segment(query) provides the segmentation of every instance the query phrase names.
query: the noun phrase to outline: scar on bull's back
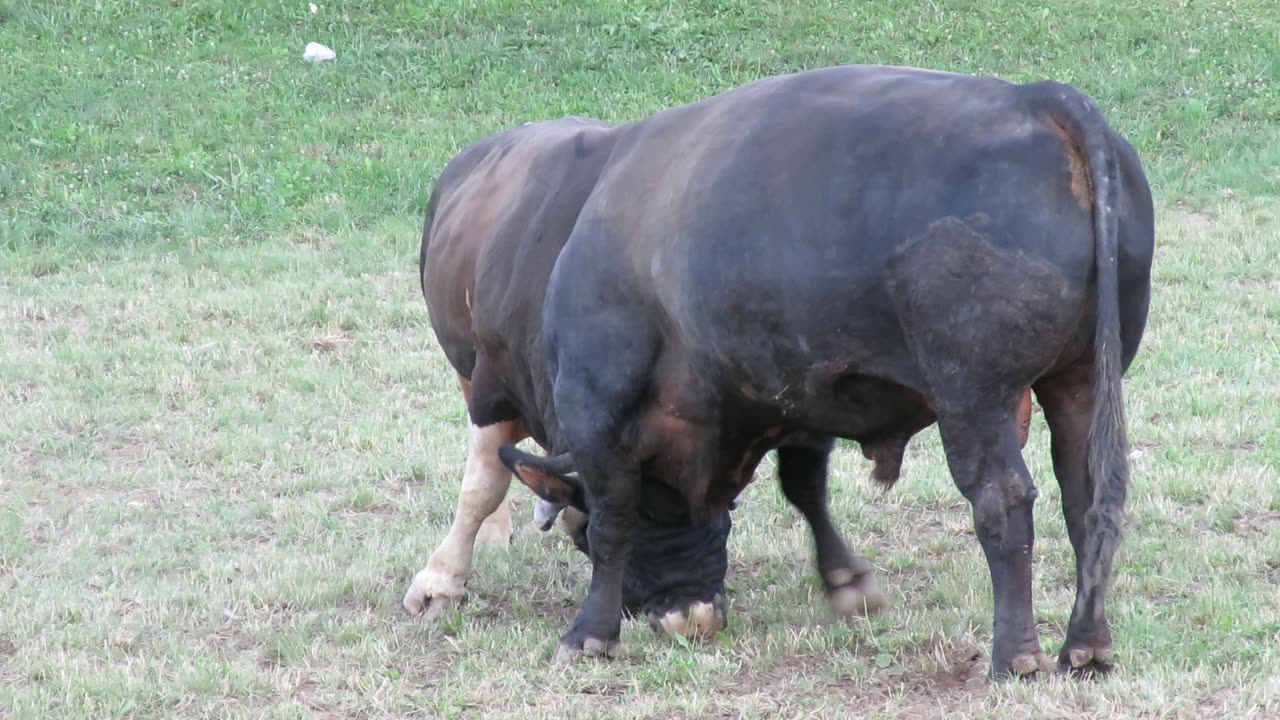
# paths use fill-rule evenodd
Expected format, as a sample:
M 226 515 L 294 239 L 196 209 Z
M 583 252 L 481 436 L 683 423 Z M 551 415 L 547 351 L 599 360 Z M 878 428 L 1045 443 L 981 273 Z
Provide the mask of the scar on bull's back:
M 1050 122 L 1058 135 L 1067 146 L 1069 169 L 1071 177 L 1070 185 L 1072 194 L 1076 197 L 1083 209 L 1088 210 L 1092 208 L 1093 200 L 1093 193 L 1086 160 L 1077 142 L 1067 131 L 1063 126 L 1051 118 Z

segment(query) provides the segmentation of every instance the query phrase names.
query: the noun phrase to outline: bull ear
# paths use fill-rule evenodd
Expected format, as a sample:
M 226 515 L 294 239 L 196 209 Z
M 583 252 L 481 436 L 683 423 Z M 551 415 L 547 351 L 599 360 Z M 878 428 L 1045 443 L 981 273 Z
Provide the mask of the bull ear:
M 581 481 L 573 466 L 571 457 L 568 453 L 550 457 L 541 457 L 526 453 L 508 444 L 498 449 L 499 460 L 539 497 L 548 502 L 560 506 L 571 505 L 580 510 L 586 512 L 585 492 Z

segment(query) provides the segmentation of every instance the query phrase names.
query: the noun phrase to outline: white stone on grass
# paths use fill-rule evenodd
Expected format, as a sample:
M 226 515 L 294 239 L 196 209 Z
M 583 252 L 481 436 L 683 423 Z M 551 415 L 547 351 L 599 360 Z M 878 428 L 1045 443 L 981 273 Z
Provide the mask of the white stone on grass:
M 320 43 L 311 42 L 306 45 L 304 52 L 304 60 L 311 62 L 321 62 L 336 60 L 336 52 L 330 48 Z

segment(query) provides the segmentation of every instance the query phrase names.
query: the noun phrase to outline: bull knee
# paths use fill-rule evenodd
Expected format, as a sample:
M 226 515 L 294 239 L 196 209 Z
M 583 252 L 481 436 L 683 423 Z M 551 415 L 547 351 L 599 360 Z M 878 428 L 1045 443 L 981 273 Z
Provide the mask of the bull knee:
M 498 459 L 496 452 L 487 453 L 469 458 L 465 472 L 464 481 L 465 490 L 471 490 L 483 494 L 490 492 L 496 487 L 500 486 L 504 489 L 509 483 L 511 475 Z
M 1038 490 L 1029 478 L 1015 474 L 1004 483 L 990 482 L 983 485 L 973 500 L 975 530 L 978 537 L 982 542 L 1002 547 L 1009 535 L 1011 519 L 1020 523 L 1029 522 L 1034 503 L 1038 496 Z
M 487 472 L 481 471 L 468 473 L 460 489 L 460 496 L 464 502 L 487 502 L 492 496 L 501 492 L 501 496 L 505 496 L 505 492 L 509 484 L 509 477 L 496 472 Z M 487 511 L 492 512 L 496 507 L 496 500 L 495 506 Z
M 619 550 L 629 550 L 629 542 L 632 531 L 632 523 L 611 522 L 589 523 L 585 532 L 587 543 L 587 552 L 592 561 L 607 564 L 618 561 Z
M 1038 490 L 1030 478 L 1015 474 L 1004 489 L 1005 502 L 1010 508 L 1021 507 L 1031 508 L 1038 497 Z
M 502 544 L 509 541 L 512 529 L 509 514 L 504 503 L 510 482 L 510 474 L 496 457 L 496 450 L 489 451 L 473 442 L 469 450 L 467 462 L 459 493 L 455 522 L 471 533 L 477 532 L 486 521 L 492 529 L 483 536 L 482 544 Z

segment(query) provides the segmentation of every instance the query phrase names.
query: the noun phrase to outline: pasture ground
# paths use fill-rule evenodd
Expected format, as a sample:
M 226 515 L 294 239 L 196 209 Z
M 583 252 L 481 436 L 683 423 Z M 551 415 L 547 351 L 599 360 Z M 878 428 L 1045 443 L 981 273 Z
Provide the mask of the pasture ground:
M 1257 718 L 1280 715 L 1280 19 L 1271 0 L 896 3 L 607 0 L 338 3 L 198 1 L 48 2 L 0 0 L 0 718 L 690 717 Z M 1107 681 L 985 685 L 977 679 L 990 641 L 990 585 L 966 505 L 950 483 L 933 429 L 912 444 L 899 486 L 882 496 L 865 480 L 870 466 L 849 446 L 835 460 L 834 506 L 850 540 L 877 564 L 894 607 L 870 622 L 831 624 L 820 599 L 803 522 L 780 498 L 768 462 L 745 496 L 731 543 L 731 629 L 709 643 L 676 644 L 628 621 L 626 659 L 554 669 L 547 662 L 586 585 L 588 566 L 563 538 L 530 527 L 531 494 L 513 489 L 518 529 L 511 548 L 480 551 L 469 604 L 432 627 L 400 613 L 400 595 L 450 522 L 464 457 L 465 413 L 452 376 L 430 333 L 415 269 L 420 218 L 436 172 L 466 142 L 517 122 L 574 113 L 624 121 L 776 72 L 847 62 L 898 64 L 1072 82 L 1093 96 L 1144 157 L 1159 208 L 1155 292 L 1147 341 L 1126 383 L 1134 465 L 1128 531 L 1110 604 L 1120 670 Z M 1071 604 L 1073 567 L 1047 454 L 1047 431 L 1037 415 L 1026 456 L 1038 482 L 1035 602 L 1047 651 L 1057 651 Z M 336 48 L 337 63 L 304 64 L 301 47 L 313 39 Z

